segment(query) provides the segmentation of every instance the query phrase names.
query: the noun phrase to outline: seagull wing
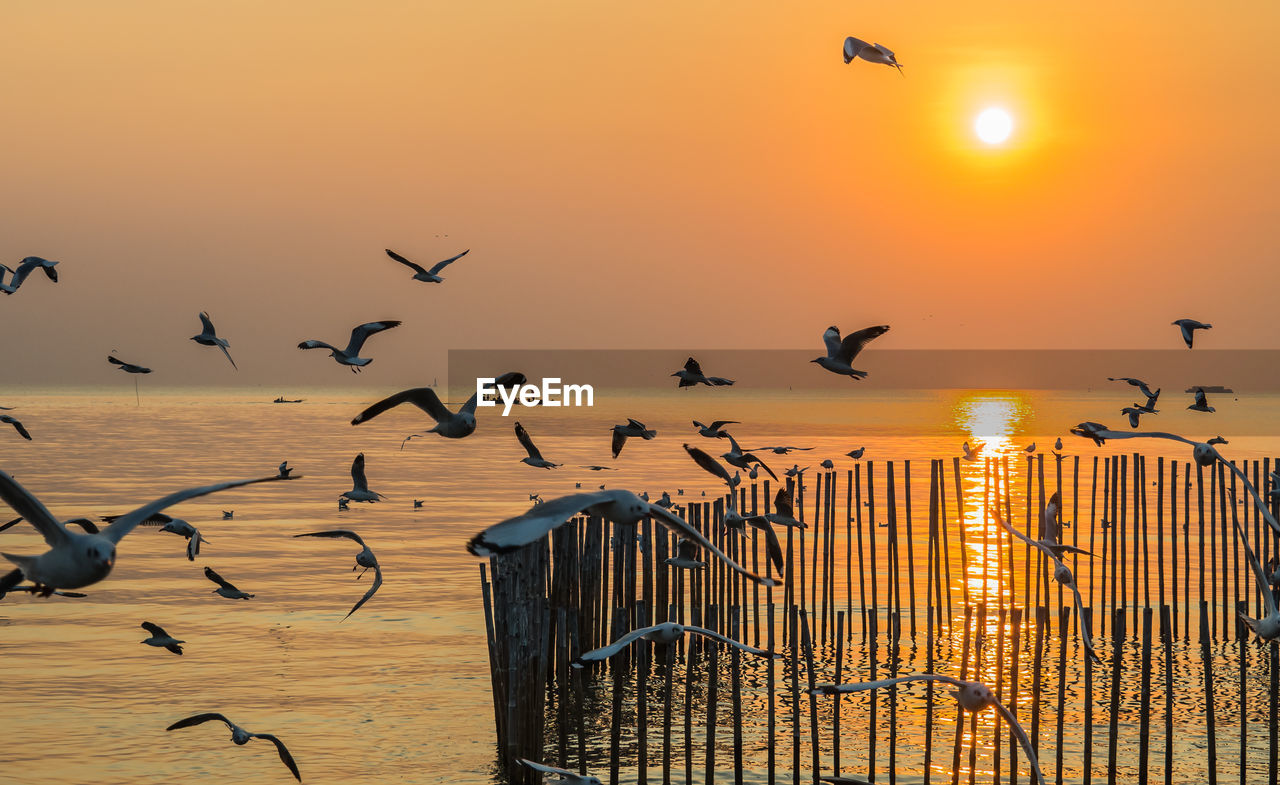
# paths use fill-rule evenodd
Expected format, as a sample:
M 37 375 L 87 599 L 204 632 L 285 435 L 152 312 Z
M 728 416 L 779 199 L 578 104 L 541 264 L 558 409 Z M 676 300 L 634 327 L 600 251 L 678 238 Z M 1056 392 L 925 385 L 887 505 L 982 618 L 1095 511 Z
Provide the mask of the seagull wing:
M 835 358 L 839 355 L 841 347 L 841 338 L 839 329 L 835 326 L 830 326 L 824 331 L 823 338 L 827 353 L 828 358 Z
M 724 425 L 731 424 L 740 424 L 739 421 L 723 421 L 717 420 L 712 423 L 709 427 L 710 430 L 717 430 L 721 429 Z
M 389 249 L 384 249 L 387 255 L 392 259 L 411 268 L 417 273 L 424 273 L 427 271 L 423 267 L 411 261 L 399 254 Z
M 335 352 L 340 351 L 335 347 L 325 342 L 317 340 L 306 340 L 298 343 L 298 348 L 304 350 L 321 348 L 328 349 Z
M 767 473 L 776 481 L 779 479 L 772 469 L 759 458 L 751 454 L 747 454 L 742 457 L 747 460 L 753 461 L 766 470 Z
M 967 683 L 946 675 L 927 673 L 920 673 L 900 677 L 864 682 L 833 685 L 825 685 L 816 689 L 814 693 L 830 695 L 882 689 L 909 682 L 934 680 L 943 682 L 961 688 Z
M 350 422 L 354 426 L 371 419 L 388 410 L 405 403 L 413 404 L 430 416 L 437 422 L 449 418 L 451 414 L 441 401 L 435 391 L 426 387 L 405 390 L 392 395 L 373 404 L 360 413 Z M 467 402 L 474 408 L 475 396 Z M 300 344 L 300 348 L 317 348 L 315 347 L 304 347 Z
M 869 342 L 882 335 L 890 329 L 888 325 L 880 325 L 866 328 L 857 331 L 845 337 L 840 344 L 838 357 L 842 362 L 850 363 Z
M 1182 337 L 1188 348 L 1192 348 L 1193 344 L 1193 329 L 1187 322 L 1187 320 L 1180 320 L 1178 323 L 1180 327 Z
M 539 461 L 543 459 L 539 451 L 533 443 L 531 438 L 522 425 L 517 421 L 514 427 L 516 436 L 519 442 L 526 451 L 529 457 Z
M 891 59 L 895 58 L 894 52 L 890 50 L 886 47 L 877 43 L 872 46 Z
M 567 770 L 545 765 L 521 758 L 518 762 L 536 771 L 544 773 L 558 775 L 569 782 L 576 781 L 581 778 L 581 775 Z
M 223 482 L 179 491 L 147 504 L 119 517 L 102 531 L 102 535 L 113 542 L 117 543 L 140 523 L 153 515 L 171 506 L 190 499 L 238 487 L 259 483 L 291 479 L 274 475 L 267 477 Z
M 729 566 L 733 570 L 757 583 L 768 586 L 777 586 L 781 584 L 775 579 L 761 577 L 735 562 L 731 558 L 712 543 L 695 528 L 669 510 L 651 503 L 648 511 L 655 521 L 689 540 L 695 541 L 704 549 L 714 554 Z
M 172 724 L 165 729 L 168 731 L 198 725 L 210 721 L 218 721 L 222 722 L 230 728 L 234 730 L 237 726 L 223 715 L 219 713 L 202 713 L 182 719 Z
M 224 579 L 210 567 L 206 566 L 204 569 L 204 573 L 207 578 L 221 587 L 233 591 L 240 591 L 237 587 Z
M 187 557 L 189 561 L 194 561 L 195 557 L 199 554 L 200 546 L 203 541 L 203 537 L 199 531 L 195 530 L 188 540 L 187 545 Z
M 770 560 L 779 574 L 783 574 L 785 562 L 779 539 L 776 533 L 765 516 L 754 516 L 746 519 L 748 524 L 764 532 L 766 540 L 766 550 Z
M 847 64 L 857 57 L 860 51 L 868 45 L 860 39 L 850 36 L 845 39 L 843 50 L 844 62 Z
M 304 537 L 343 538 L 352 540 L 364 547 L 365 543 L 355 532 L 348 530 L 327 530 L 323 531 L 294 535 L 295 538 Z
M 700 367 L 700 365 L 694 358 L 689 357 L 684 365 L 684 370 L 689 373 L 701 376 L 704 375 Z
M 612 500 L 615 492 L 601 491 L 588 493 L 573 494 L 537 504 L 524 513 L 491 526 L 472 538 L 467 545 L 468 552 L 483 556 L 510 551 L 536 540 L 588 508 Z
M 1005 720 L 1011 730 L 1017 737 L 1031 766 L 1032 770 L 1036 776 L 1036 780 L 1039 785 L 1045 785 L 1044 777 L 1040 770 L 1038 759 L 1032 746 L 1031 741 L 1026 732 L 1009 710 L 1000 701 L 993 701 L 993 705 Z
M 128 364 L 125 362 L 111 355 L 107 357 L 108 362 L 119 366 L 123 366 Z
M 684 447 L 691 458 L 702 468 L 727 484 L 731 483 L 731 478 L 726 469 L 713 457 L 701 449 L 684 444 Z
M 685 631 L 702 635 L 739 649 L 745 652 L 761 656 L 770 657 L 774 656 L 774 653 L 761 649 L 749 646 L 726 637 L 714 631 L 696 626 L 685 626 Z
M 201 312 L 199 315 L 202 325 L 202 330 L 204 334 L 210 337 L 216 337 L 216 330 L 207 312 Z
M 626 435 L 615 428 L 612 431 L 611 448 L 613 457 L 616 459 L 625 445 L 627 439 Z
M 238 367 L 229 352 L 227 342 L 224 340 L 220 340 L 218 344 L 219 347 L 225 356 L 233 366 L 234 369 L 238 370 Z
M 463 405 L 460 409 L 460 413 L 470 414 L 474 416 L 478 403 L 478 394 L 473 393 Z
M 785 488 L 780 488 L 775 496 L 774 503 L 775 513 L 780 516 L 794 518 L 794 513 L 791 496 Z
M 1197 388 L 1195 395 L 1195 405 L 1202 408 L 1207 407 L 1207 398 L 1203 388 Z
M 573 663 L 579 666 L 586 663 L 606 660 L 622 651 L 635 641 L 642 638 L 646 635 L 660 629 L 664 626 L 660 624 L 634 630 L 626 634 L 610 645 L 592 650 L 581 655 Z
M 159 637 L 169 637 L 167 632 L 162 628 L 160 626 L 150 622 L 144 621 L 140 626 L 149 632 L 154 636 Z
M 361 324 L 352 330 L 350 340 L 345 352 L 349 356 L 354 357 L 358 356 L 366 340 L 373 334 L 399 326 L 402 322 L 398 320 L 385 320 Z
M 1238 538 L 1244 546 L 1247 558 L 1256 578 L 1257 584 L 1266 604 L 1267 616 L 1277 614 L 1277 604 L 1269 582 L 1257 558 L 1249 544 L 1247 537 L 1238 520 L 1233 520 Z
M 29 441 L 33 439 L 21 422 L 9 415 L 0 415 L 0 421 L 12 425 L 20 436 Z
M 1073 593 L 1079 624 L 1081 638 L 1087 653 L 1096 663 L 1101 661 L 1095 652 L 1094 644 L 1086 623 L 1083 601 L 1073 574 L 1070 586 Z M 1061 564 L 1061 560 L 1055 557 L 1054 561 Z
M 299 770 L 292 756 L 284 744 L 275 736 L 271 734 L 255 733 L 249 733 L 251 737 L 258 738 L 270 741 L 276 746 L 280 759 L 284 763 L 299 782 L 301 781 Z
M 43 504 L 7 473 L 0 471 L 0 497 L 17 513 L 32 524 L 41 534 L 52 549 L 70 541 L 71 536 L 63 524 L 55 518 Z
M 375 577 L 373 583 L 370 588 L 356 604 L 355 604 L 344 618 L 343 621 L 355 612 L 369 600 L 378 590 L 381 586 L 383 581 L 382 574 L 380 566 L 375 563 L 374 569 L 375 573 Z
M 20 516 L 0 526 L 0 531 L 3 531 L 13 527 L 17 524 L 22 522 L 25 519 L 21 516 Z
M 353 480 L 354 487 L 359 490 L 368 491 L 368 485 L 365 470 L 365 461 L 363 453 L 359 453 L 353 461 L 350 472 Z
M 430 274 L 434 275 L 438 275 L 438 273 L 453 262 L 470 252 L 468 249 L 454 256 L 437 263 L 429 270 Z
M 1024 534 L 1016 529 L 1010 524 L 997 512 L 993 510 L 992 513 L 999 525 L 1007 531 L 1011 535 L 1022 541 L 1030 547 L 1044 552 L 1052 557 L 1054 555 L 1043 547 L 1041 543 Z

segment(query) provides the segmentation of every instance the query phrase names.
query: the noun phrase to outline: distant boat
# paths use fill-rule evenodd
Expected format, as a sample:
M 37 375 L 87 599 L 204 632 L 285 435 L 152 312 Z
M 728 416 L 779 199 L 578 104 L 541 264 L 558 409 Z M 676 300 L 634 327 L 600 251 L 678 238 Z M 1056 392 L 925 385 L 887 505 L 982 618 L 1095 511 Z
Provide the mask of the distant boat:
M 1234 392 L 1231 388 L 1219 385 L 1205 385 L 1201 386 L 1188 387 L 1185 391 L 1187 393 L 1194 393 L 1198 390 L 1202 390 L 1206 393 L 1226 394 L 1230 394 Z
M 282 403 L 301 403 L 305 399 L 285 399 L 282 395 L 273 400 L 273 403 L 281 404 Z

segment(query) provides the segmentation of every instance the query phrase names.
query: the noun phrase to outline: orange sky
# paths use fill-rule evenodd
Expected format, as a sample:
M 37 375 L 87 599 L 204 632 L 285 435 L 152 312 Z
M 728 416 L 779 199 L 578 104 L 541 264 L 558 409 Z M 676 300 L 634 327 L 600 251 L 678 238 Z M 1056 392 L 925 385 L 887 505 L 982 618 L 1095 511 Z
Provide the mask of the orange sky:
M 1059 7 L 1027 2 L 823 3 L 264 3 L 17 2 L 6 5 L 0 74 L 4 160 L 0 205 L 0 260 L 35 254 L 62 260 L 60 284 L 38 277 L 0 306 L 8 346 L 0 383 L 115 381 L 102 357 L 113 348 L 176 382 L 346 381 L 350 375 L 322 356 L 292 348 L 304 337 L 342 341 L 357 322 L 399 317 L 406 325 L 370 342 L 373 380 L 417 381 L 443 372 L 444 347 L 815 347 L 826 325 L 892 324 L 883 348 L 1177 347 L 1173 318 L 1191 316 L 1215 323 L 1206 347 L 1277 347 L 1277 174 L 1280 5 L 1273 3 L 1085 3 Z M 1019 126 L 1007 147 L 985 150 L 970 131 L 974 114 L 991 103 L 1008 107 Z M 387 246 L 428 263 L 471 247 L 439 286 L 415 283 L 381 252 Z M 907 76 L 861 61 L 842 65 L 840 44 L 849 33 L 895 49 Z M 243 369 L 234 378 L 218 354 L 190 344 L 200 309 L 210 310 Z

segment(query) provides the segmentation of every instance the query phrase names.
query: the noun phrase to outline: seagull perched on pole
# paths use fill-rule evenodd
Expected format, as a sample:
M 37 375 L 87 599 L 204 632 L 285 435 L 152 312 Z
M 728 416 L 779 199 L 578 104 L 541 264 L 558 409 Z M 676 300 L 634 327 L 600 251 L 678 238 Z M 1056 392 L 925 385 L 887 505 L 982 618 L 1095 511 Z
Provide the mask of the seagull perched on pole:
M 562 465 L 545 460 L 520 422 L 516 421 L 514 425 L 515 436 L 528 455 L 520 461 L 536 468 L 552 469 Z
M 724 438 L 729 435 L 727 431 L 723 430 L 723 426 L 730 424 L 739 424 L 739 421 L 731 421 L 717 420 L 708 425 L 695 420 L 691 422 L 698 430 L 700 435 L 710 438 Z
M 406 403 L 412 404 L 429 415 L 437 424 L 427 432 L 437 434 L 446 438 L 464 438 L 476 430 L 475 414 L 479 398 L 475 393 L 464 403 L 457 413 L 452 412 L 443 404 L 432 387 L 421 387 L 401 391 L 371 405 L 352 419 L 351 425 L 358 425 L 374 418 L 388 410 Z M 528 380 L 522 373 L 510 372 L 496 378 L 495 384 L 502 387 L 521 386 Z
M 281 760 L 300 783 L 301 779 L 298 767 L 292 756 L 284 744 L 273 734 L 252 733 L 233 723 L 223 715 L 219 713 L 203 713 L 182 719 L 167 727 L 165 731 L 170 731 L 200 724 L 210 721 L 221 721 L 232 731 L 231 741 L 238 746 L 242 746 L 255 738 L 267 740 L 273 743 L 276 747 Z
M 321 348 L 329 349 L 333 358 L 340 364 L 350 367 L 353 373 L 358 371 L 372 362 L 372 358 L 361 358 L 359 354 L 364 344 L 369 337 L 380 332 L 400 326 L 402 322 L 397 320 L 383 320 L 359 325 L 352 330 L 349 342 L 345 349 L 340 349 L 330 344 L 316 340 L 305 340 L 298 344 L 298 348 L 305 350 Z
M 202 332 L 190 339 L 201 345 L 219 347 L 234 369 L 239 370 L 229 352 L 229 342 L 217 336 L 215 328 L 207 312 L 200 312 L 199 317 L 202 324 Z
M 349 539 L 360 545 L 362 549 L 355 557 L 356 564 L 351 571 L 363 567 L 365 571 L 372 569 L 376 572 L 372 586 L 358 602 L 350 610 L 343 620 L 349 617 L 372 597 L 382 585 L 382 575 L 380 567 L 374 554 L 364 541 L 355 532 L 348 530 L 329 530 L 295 535 L 295 538 L 306 537 L 337 538 Z M 356 578 L 363 576 L 364 572 Z
M 1181 335 L 1188 349 L 1193 348 L 1194 331 L 1204 329 L 1204 330 L 1211 329 L 1213 325 L 1200 322 L 1196 320 L 1187 318 L 1183 318 L 1172 322 L 1172 325 L 1180 327 Z
M 651 441 L 656 435 L 656 430 L 648 429 L 642 422 L 628 417 L 627 425 L 617 424 L 612 427 L 612 457 L 617 458 L 629 437 L 636 437 Z
M 467 544 L 468 551 L 477 556 L 485 557 L 512 551 L 542 538 L 577 515 L 584 512 L 603 517 L 625 526 L 633 526 L 646 516 L 651 516 L 655 522 L 691 541 L 723 561 L 732 569 L 757 583 L 767 586 L 781 585 L 777 580 L 759 576 L 734 561 L 686 521 L 658 503 L 648 503 L 629 491 L 616 489 L 563 496 L 534 506 L 519 515 L 494 525 L 473 537 Z
M 891 328 L 887 325 L 878 325 L 858 330 L 841 340 L 839 329 L 835 326 L 828 327 L 822 336 L 826 346 L 827 355 L 810 361 L 831 372 L 840 375 L 845 375 L 857 380 L 865 379 L 869 373 L 852 368 L 852 362 L 863 348 L 871 341 L 881 336 Z
M 624 635 L 612 644 L 584 653 L 572 661 L 571 665 L 576 668 L 582 668 L 588 663 L 604 661 L 624 650 L 636 641 L 642 639 L 659 644 L 668 645 L 680 639 L 687 632 L 697 634 L 736 648 L 746 653 L 769 658 L 780 657 L 780 654 L 749 646 L 726 637 L 714 631 L 700 627 L 672 622 L 667 622 L 634 630 Z
M 15 293 L 34 269 L 41 269 L 52 282 L 57 283 L 58 275 L 56 268 L 58 262 L 49 260 L 36 256 L 28 256 L 21 260 L 16 270 L 0 264 L 0 268 L 11 273 L 12 276 L 8 284 L 4 284 L 0 274 L 0 290 L 9 295 Z
M 872 63 L 881 64 L 897 68 L 901 75 L 902 67 L 896 60 L 894 53 L 886 47 L 879 44 L 870 44 L 850 35 L 845 40 L 843 47 L 843 57 L 846 65 L 856 58 L 860 58 Z
M 670 375 L 679 378 L 678 387 L 682 388 L 702 384 L 708 386 L 729 386 L 735 384 L 733 380 L 724 378 L 704 375 L 698 362 L 690 356 L 686 361 L 682 370 L 676 372 Z
M 409 260 L 403 256 L 389 249 L 385 249 L 386 254 L 392 259 L 407 266 L 416 272 L 411 279 L 431 283 L 438 283 L 443 282 L 443 278 L 439 276 L 440 271 L 469 252 L 469 248 L 454 256 L 439 262 L 432 266 L 429 270 Z
M 1039 785 L 1045 785 L 1044 777 L 1040 770 L 1035 750 L 1028 735 L 1006 706 L 998 701 L 990 688 L 978 682 L 963 681 L 949 676 L 930 673 L 919 673 L 906 676 L 862 683 L 834 685 L 828 684 L 820 685 L 808 692 L 812 695 L 832 695 L 888 688 L 899 684 L 918 681 L 939 681 L 956 687 L 952 694 L 963 709 L 973 712 L 978 712 L 994 706 L 1017 737 L 1027 757 Z
M 97 534 L 81 534 L 69 531 L 39 500 L 7 473 L 0 471 L 0 497 L 39 531 L 51 549 L 38 556 L 0 554 L 15 564 L 25 577 L 47 594 L 56 589 L 74 589 L 91 585 L 108 577 L 115 563 L 117 543 L 142 522 L 171 506 L 190 499 L 246 485 L 282 480 L 276 476 L 224 482 L 179 491 L 142 506 L 118 518 Z
M 381 494 L 370 490 L 365 471 L 365 459 L 363 453 L 359 453 L 353 461 L 350 471 L 353 482 L 353 489 L 342 493 L 341 495 L 350 501 L 374 503 L 386 497 Z

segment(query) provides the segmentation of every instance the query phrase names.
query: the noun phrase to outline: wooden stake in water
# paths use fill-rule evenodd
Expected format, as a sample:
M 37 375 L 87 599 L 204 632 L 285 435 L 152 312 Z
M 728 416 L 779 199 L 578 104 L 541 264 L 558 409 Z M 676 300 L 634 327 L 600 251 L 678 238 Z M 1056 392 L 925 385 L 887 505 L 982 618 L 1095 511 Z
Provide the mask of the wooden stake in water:
M 1209 607 L 1206 600 L 1200 599 L 1200 634 L 1206 722 L 1205 726 L 1207 746 L 1208 785 L 1217 785 L 1217 765 L 1212 664 L 1212 658 L 1209 627 Z
M 1142 649 L 1139 748 L 1139 782 L 1148 783 L 1148 759 L 1150 744 L 1150 717 L 1152 609 L 1148 607 L 1143 609 L 1142 622 Z

